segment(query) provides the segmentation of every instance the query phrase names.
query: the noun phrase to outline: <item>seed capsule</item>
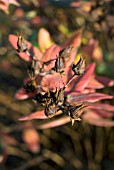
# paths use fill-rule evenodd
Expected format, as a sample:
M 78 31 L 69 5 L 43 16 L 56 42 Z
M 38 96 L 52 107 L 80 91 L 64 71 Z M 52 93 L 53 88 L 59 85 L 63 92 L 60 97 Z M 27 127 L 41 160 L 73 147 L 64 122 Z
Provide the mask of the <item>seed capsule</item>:
M 25 91 L 29 93 L 30 92 L 34 92 L 36 89 L 37 85 L 35 79 L 34 69 L 31 65 L 28 67 L 28 71 L 29 79 L 30 79 L 24 86 L 24 88 L 27 90 Z
M 62 49 L 59 53 L 59 55 L 64 61 L 67 60 L 70 55 L 71 51 L 73 47 L 71 44 L 70 46 L 69 46 L 66 48 Z
M 84 104 L 81 104 L 77 106 L 69 106 L 69 115 L 72 119 L 76 119 L 80 118 L 80 117 L 84 111 L 85 109 L 88 105 L 83 103 Z
M 72 68 L 72 72 L 73 71 L 75 75 L 83 75 L 85 71 L 85 57 L 81 56 L 80 59 L 77 64 L 73 64 Z
M 25 52 L 29 49 L 28 48 L 27 44 L 24 38 L 20 35 L 18 36 L 17 45 L 18 49 L 16 50 L 19 52 Z
M 46 116 L 51 118 L 51 117 L 55 116 L 56 112 L 57 114 L 58 108 L 55 104 L 56 103 L 51 102 L 51 103 L 46 105 L 45 108 L 45 114 Z
M 53 69 L 55 71 L 58 73 L 62 74 L 64 72 L 64 68 L 65 66 L 62 58 L 58 57 L 55 62 L 55 65 Z

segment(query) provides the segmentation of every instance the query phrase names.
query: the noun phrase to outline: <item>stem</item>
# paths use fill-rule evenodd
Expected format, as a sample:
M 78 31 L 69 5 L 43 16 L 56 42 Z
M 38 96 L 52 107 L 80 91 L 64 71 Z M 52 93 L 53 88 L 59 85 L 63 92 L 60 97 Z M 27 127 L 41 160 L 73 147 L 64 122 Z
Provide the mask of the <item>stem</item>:
M 67 87 L 70 83 L 71 83 L 75 76 L 74 74 L 70 80 L 69 80 L 65 86 L 66 89 Z

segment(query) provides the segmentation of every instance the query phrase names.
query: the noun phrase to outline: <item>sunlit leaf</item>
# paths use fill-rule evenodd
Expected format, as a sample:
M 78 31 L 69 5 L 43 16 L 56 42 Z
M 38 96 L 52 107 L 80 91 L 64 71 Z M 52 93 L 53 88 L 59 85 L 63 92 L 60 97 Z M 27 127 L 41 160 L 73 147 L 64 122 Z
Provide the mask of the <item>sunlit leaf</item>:
M 38 33 L 38 43 L 42 52 L 45 52 L 47 48 L 48 49 L 53 43 L 53 41 L 52 41 L 49 33 L 45 28 L 41 28 Z

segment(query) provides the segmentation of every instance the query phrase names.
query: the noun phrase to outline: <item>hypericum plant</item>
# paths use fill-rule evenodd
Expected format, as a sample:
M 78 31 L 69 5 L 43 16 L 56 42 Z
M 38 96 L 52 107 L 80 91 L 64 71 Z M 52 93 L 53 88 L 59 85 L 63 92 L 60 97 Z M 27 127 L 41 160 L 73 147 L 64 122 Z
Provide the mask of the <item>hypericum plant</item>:
M 59 46 L 53 43 L 48 32 L 42 28 L 39 32 L 38 37 L 38 41 L 40 50 L 35 47 L 30 43 L 26 41 L 22 35 L 17 36 L 13 35 L 9 35 L 9 40 L 21 58 L 29 62 L 28 69 L 28 78 L 24 82 L 24 86 L 16 94 L 16 98 L 21 99 L 25 99 L 29 97 L 33 99 L 36 103 L 40 111 L 31 114 L 23 117 L 18 120 L 43 119 L 50 118 L 55 116 L 61 114 L 61 117 L 44 124 L 39 125 L 40 129 L 52 127 L 61 125 L 66 123 L 72 120 L 72 125 L 75 120 L 81 120 L 80 117 L 82 117 L 90 123 L 101 126 L 113 126 L 114 122 L 110 120 L 104 119 L 104 117 L 110 117 L 113 115 L 114 107 L 107 104 L 103 104 L 99 103 L 95 104 L 95 102 L 104 99 L 111 99 L 114 97 L 112 96 L 101 93 L 97 93 L 96 90 L 104 87 L 105 85 L 110 86 L 114 85 L 114 82 L 105 77 L 97 77 L 94 72 L 95 68 L 95 63 L 89 64 L 86 68 L 85 63 L 85 56 L 81 55 L 76 63 L 76 52 L 81 43 L 81 31 L 75 32 L 63 45 Z M 82 115 L 83 111 L 85 113 Z

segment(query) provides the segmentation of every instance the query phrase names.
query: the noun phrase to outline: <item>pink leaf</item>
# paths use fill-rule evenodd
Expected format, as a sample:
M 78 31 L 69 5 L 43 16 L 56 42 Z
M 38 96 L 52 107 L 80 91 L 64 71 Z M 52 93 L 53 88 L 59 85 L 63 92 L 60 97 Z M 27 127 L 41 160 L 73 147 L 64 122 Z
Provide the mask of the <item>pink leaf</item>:
M 25 99 L 34 97 L 37 91 L 36 91 L 33 93 L 26 93 L 26 90 L 23 88 L 21 88 L 16 92 L 15 97 L 16 99 L 21 100 L 25 100 Z
M 23 140 L 26 144 L 28 148 L 31 152 L 35 152 L 33 153 L 39 152 L 40 148 L 40 140 L 39 135 L 35 128 L 33 128 L 31 123 L 30 122 L 26 122 L 25 126 L 27 127 L 23 130 L 22 135 Z
M 45 110 L 40 110 L 42 111 L 37 111 L 28 115 L 24 116 L 18 119 L 21 121 L 23 121 L 35 119 L 47 119 L 49 117 L 45 116 L 44 111 Z
M 32 44 L 30 42 L 26 41 L 27 45 L 28 45 L 28 49 L 32 55 L 33 56 L 34 56 L 38 59 L 40 59 L 42 55 L 41 53 L 36 47 L 32 46 Z M 9 41 L 15 50 L 17 50 L 17 44 L 18 36 L 10 34 L 9 37 Z M 31 61 L 31 58 L 29 53 L 27 52 L 28 53 L 22 52 L 18 53 L 18 54 L 20 57 L 21 58 L 26 61 Z
M 68 101 L 71 102 L 84 102 L 85 101 L 90 102 L 94 102 L 105 99 L 111 99 L 114 97 L 106 94 L 101 93 L 97 93 L 83 94 L 78 94 L 77 96 L 77 92 L 75 95 L 75 92 L 73 92 L 68 95 L 69 96 Z
M 95 89 L 99 89 L 104 88 L 104 85 L 95 79 L 95 77 L 91 77 L 91 78 L 87 86 L 87 88 Z
M 112 112 L 109 112 L 103 109 L 104 110 L 99 109 L 97 110 L 96 108 L 91 110 L 97 112 L 95 113 L 102 117 L 106 118 L 111 117 L 114 115 Z
M 104 127 L 109 127 L 114 126 L 114 121 L 108 119 L 102 118 L 101 119 L 101 115 L 100 117 L 95 111 L 86 111 L 88 112 L 83 115 L 83 119 L 87 122 L 93 125 Z
M 19 6 L 19 3 L 15 0 L 0 0 L 9 4 L 13 4 Z
M 4 0 L 0 0 L 0 9 L 3 10 L 7 15 L 9 13 L 9 9 L 7 8 L 9 8 L 9 4 L 5 2 L 2 1 Z
M 88 107 L 90 108 L 99 109 L 100 110 L 104 110 L 112 112 L 114 112 L 114 106 L 113 106 L 109 104 L 105 104 L 97 103 L 99 104 L 96 103 L 94 104 L 90 104 L 92 105 Z
M 9 4 L 13 4 L 14 5 L 19 6 L 19 3 L 15 0 L 0 0 L 0 9 L 3 10 L 7 15 L 9 13 L 9 9 L 7 8 L 9 8 Z
M 61 80 L 61 78 L 60 74 L 54 72 L 53 74 L 47 75 L 44 77 L 43 78 L 41 83 L 43 90 L 48 91 L 49 89 L 53 90 L 51 89 L 56 90 L 57 87 L 58 89 L 63 87 L 64 85 L 64 83 L 63 83 L 65 79 L 65 76 L 63 75 Z
M 45 115 L 44 110 L 40 110 L 42 111 L 37 111 L 28 115 L 24 116 L 18 119 L 21 121 L 23 121 L 35 119 L 50 119 L 46 116 Z M 61 111 L 59 111 L 55 114 L 57 115 L 61 114 Z
M 60 118 L 59 118 L 55 120 L 53 120 L 47 123 L 41 124 L 43 125 L 38 126 L 38 129 L 44 129 L 57 127 L 65 124 L 69 122 L 70 122 L 70 118 L 65 116 Z

